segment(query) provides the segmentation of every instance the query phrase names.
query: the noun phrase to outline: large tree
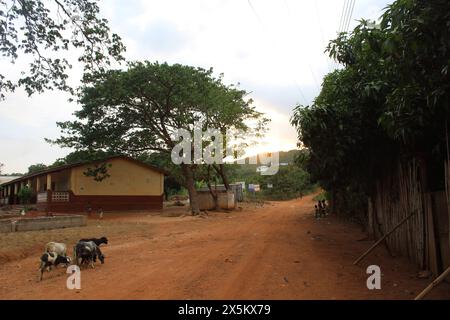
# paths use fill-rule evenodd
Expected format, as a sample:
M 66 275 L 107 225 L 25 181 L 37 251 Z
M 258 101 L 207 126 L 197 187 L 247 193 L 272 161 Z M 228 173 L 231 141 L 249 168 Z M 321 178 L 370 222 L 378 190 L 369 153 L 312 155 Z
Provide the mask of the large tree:
M 0 52 L 2 57 L 8 59 L 13 63 L 22 56 L 28 56 L 32 59 L 28 67 L 22 70 L 19 79 L 15 79 L 0 72 L 0 99 L 3 99 L 6 91 L 14 91 L 18 86 L 22 86 L 29 95 L 49 89 L 55 88 L 72 92 L 74 90 L 69 86 L 67 69 L 71 68 L 70 62 L 66 57 L 68 51 L 79 51 L 78 59 L 84 66 L 85 76 L 97 72 L 110 63 L 110 57 L 118 61 L 123 60 L 122 54 L 125 49 L 119 36 L 110 32 L 107 20 L 100 17 L 99 7 L 96 0 L 51 0 L 47 1 L 35 0 L 0 0 Z
M 58 166 L 78 163 L 85 162 L 91 162 L 97 160 L 101 160 L 117 154 L 110 152 L 105 152 L 101 150 L 100 151 L 78 150 L 79 151 L 74 151 L 70 153 L 66 156 L 62 158 L 57 159 L 51 166 L 53 167 Z
M 407 159 L 416 153 L 426 158 L 428 167 L 444 168 L 443 161 L 446 157 L 446 140 L 449 115 L 450 81 L 448 72 L 450 57 L 449 17 L 450 3 L 446 0 L 423 1 L 419 0 L 398 0 L 386 8 L 379 24 L 363 20 L 350 34 L 342 33 L 328 47 L 330 55 L 342 64 L 343 68 L 326 76 L 320 93 L 311 106 L 296 106 L 291 123 L 297 127 L 299 138 L 310 151 L 308 166 L 314 179 L 318 179 L 327 190 L 336 191 L 349 199 L 340 199 L 349 206 L 342 208 L 345 212 L 364 210 L 366 196 L 374 193 L 374 182 L 381 174 L 387 174 L 395 166 L 397 158 Z M 429 170 L 429 183 L 435 189 L 443 188 L 443 174 L 436 170 Z
M 204 124 L 204 129 L 211 128 L 217 129 L 225 138 L 222 145 L 222 158 L 228 157 L 227 147 L 233 146 L 232 149 L 235 158 L 242 157 L 247 147 L 256 143 L 261 136 L 266 132 L 267 124 L 271 121 L 262 114 L 251 107 L 253 100 L 249 98 L 246 102 L 242 99 L 248 93 L 234 86 L 224 86 L 220 83 L 219 90 L 211 91 L 210 100 L 217 102 L 205 105 L 202 112 Z M 214 163 L 207 166 L 202 176 L 214 178 L 214 174 L 209 171 L 212 170 L 219 176 L 227 191 L 230 187 L 227 172 L 227 165 L 224 163 Z
M 30 165 L 28 168 L 28 170 L 27 174 L 32 174 L 37 172 L 42 171 L 48 168 L 48 166 L 42 163 L 38 163 L 36 164 Z
M 189 131 L 192 137 L 196 122 L 203 120 L 204 125 L 212 112 L 229 112 L 229 117 L 237 118 L 232 121 L 228 120 L 228 127 L 250 130 L 250 127 L 240 123 L 252 118 L 258 120 L 262 117 L 249 102 L 244 100 L 247 92 L 223 85 L 221 77 L 215 79 L 212 69 L 207 70 L 178 64 L 170 65 L 166 63 L 135 62 L 129 64 L 128 70 L 111 70 L 98 75 L 90 84 L 85 84 L 81 89 L 79 101 L 83 108 L 75 113 L 79 120 L 60 123 L 63 135 L 54 142 L 63 146 L 83 150 L 102 150 L 135 156 L 150 152 L 159 152 L 169 154 L 179 141 L 175 134 L 180 128 Z M 189 193 L 192 211 L 195 214 L 199 212 L 195 183 L 194 171 L 197 163 L 187 162 L 180 165 L 184 183 Z M 191 153 L 193 155 L 193 143 Z

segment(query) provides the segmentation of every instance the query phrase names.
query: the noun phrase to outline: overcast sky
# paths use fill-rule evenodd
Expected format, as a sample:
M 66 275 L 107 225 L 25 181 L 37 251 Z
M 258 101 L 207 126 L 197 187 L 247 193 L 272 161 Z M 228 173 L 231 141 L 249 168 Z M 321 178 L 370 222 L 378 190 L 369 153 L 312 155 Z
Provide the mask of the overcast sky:
M 239 83 L 243 89 L 249 91 L 258 109 L 266 113 L 272 120 L 271 129 L 257 150 L 288 150 L 296 147 L 296 132 L 288 123 L 293 107 L 298 103 L 309 104 L 318 93 L 323 76 L 336 66 L 323 52 L 328 41 L 334 38 L 338 29 L 343 8 L 344 0 L 206 0 L 102 0 L 100 4 L 102 15 L 110 21 L 111 29 L 122 37 L 127 48 L 126 59 L 131 60 L 145 60 L 187 64 L 206 68 L 213 67 L 216 74 L 224 73 L 226 83 Z M 55 122 L 73 119 L 72 113 L 80 106 L 68 102 L 66 94 L 54 91 L 28 98 L 22 90 L 18 90 L 13 94 L 7 94 L 6 101 L 0 102 L 0 163 L 5 163 L 4 172 L 25 172 L 28 166 L 35 163 L 50 163 L 72 151 L 47 144 L 43 138 L 55 138 L 60 134 Z M 356 0 L 350 28 L 354 27 L 358 18 L 377 19 L 385 6 L 393 1 L 383 0 Z M 14 66 L 0 59 L 0 67 L 4 75 L 13 74 L 27 64 L 23 59 Z M 72 81 L 77 81 L 79 74 L 78 70 L 74 70 Z

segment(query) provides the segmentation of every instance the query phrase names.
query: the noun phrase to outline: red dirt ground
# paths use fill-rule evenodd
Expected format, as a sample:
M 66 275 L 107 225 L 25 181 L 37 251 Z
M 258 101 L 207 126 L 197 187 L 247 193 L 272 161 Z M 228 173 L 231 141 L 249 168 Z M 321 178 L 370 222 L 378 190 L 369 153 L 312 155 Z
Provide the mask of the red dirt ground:
M 64 267 L 45 274 L 42 282 L 37 281 L 40 250 L 46 243 L 33 243 L 23 258 L 7 261 L 2 266 L 0 272 L 0 299 L 7 299 L 411 299 L 432 280 L 416 278 L 418 270 L 404 258 L 391 256 L 381 246 L 357 267 L 351 263 L 370 245 L 370 241 L 357 241 L 365 237 L 358 227 L 331 217 L 319 220 L 314 220 L 312 195 L 301 199 L 283 202 L 272 202 L 261 207 L 248 206 L 244 210 L 231 213 L 212 213 L 205 218 L 195 217 L 167 217 L 139 214 L 111 216 L 101 223 L 94 219 L 89 220 L 88 231 L 92 233 L 98 228 L 99 236 L 106 234 L 111 242 L 102 248 L 107 258 L 104 265 L 97 264 L 95 269 L 83 269 L 81 273 L 81 290 L 67 290 L 66 285 L 66 276 Z M 366 286 L 366 267 L 372 264 L 380 265 L 382 273 L 381 290 L 368 290 Z M 450 299 L 450 284 L 443 283 L 428 295 L 429 299 Z M 60 232 L 68 239 L 87 235 L 85 229 L 74 228 Z M 5 236 L 0 235 L 0 241 L 4 244 Z

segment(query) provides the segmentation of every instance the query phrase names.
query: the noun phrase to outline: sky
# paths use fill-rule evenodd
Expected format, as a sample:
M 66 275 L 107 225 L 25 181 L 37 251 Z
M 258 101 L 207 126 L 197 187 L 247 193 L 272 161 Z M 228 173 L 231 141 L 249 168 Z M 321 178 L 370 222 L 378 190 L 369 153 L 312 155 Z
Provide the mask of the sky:
M 268 132 L 259 145 L 248 151 L 248 154 L 264 151 L 284 151 L 296 148 L 297 140 L 296 130 L 288 124 L 293 109 L 297 104 L 309 105 L 319 92 L 323 76 L 338 66 L 323 53 L 328 41 L 335 38 L 339 27 L 345 0 L 114 0 L 103 0 L 99 3 L 102 16 L 108 19 L 112 31 L 120 35 L 127 48 L 126 60 L 144 60 L 184 64 L 213 69 L 216 75 L 224 73 L 224 82 L 228 84 L 240 84 L 241 88 L 249 92 L 256 108 L 272 120 Z M 48 144 L 43 138 L 57 138 L 60 132 L 55 122 L 74 119 L 73 112 L 81 107 L 74 102 L 68 102 L 69 95 L 56 91 L 50 91 L 30 97 L 21 89 L 7 95 L 6 100 L 0 102 L 0 163 L 4 163 L 3 173 L 26 172 L 30 164 L 41 163 L 50 164 L 72 151 Z M 391 1 L 381 0 L 356 0 L 349 28 L 355 27 L 358 19 L 378 19 L 383 10 Z M 19 70 L 26 69 L 27 59 L 19 59 L 14 65 L 0 57 L 0 69 L 4 75 L 13 77 Z M 81 75 L 80 67 L 75 66 L 71 73 L 71 82 L 77 83 Z M 67 53 L 75 61 L 76 53 Z

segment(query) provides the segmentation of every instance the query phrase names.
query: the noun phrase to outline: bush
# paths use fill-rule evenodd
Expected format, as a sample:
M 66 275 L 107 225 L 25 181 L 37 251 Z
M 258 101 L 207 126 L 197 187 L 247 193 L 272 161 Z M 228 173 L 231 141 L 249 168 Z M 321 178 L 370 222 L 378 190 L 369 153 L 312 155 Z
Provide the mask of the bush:
M 32 190 L 28 186 L 24 186 L 24 187 L 20 189 L 18 193 L 18 197 L 22 205 L 23 204 L 29 204 L 31 200 L 32 196 Z
M 314 186 L 310 181 L 310 176 L 305 170 L 295 165 L 281 166 L 277 174 L 270 176 L 259 176 L 259 182 L 261 186 L 262 193 L 266 199 L 273 200 L 287 200 L 299 197 L 305 195 L 315 189 Z M 273 188 L 267 188 L 270 183 Z
M 329 194 L 325 191 L 324 191 L 319 194 L 313 197 L 313 201 L 320 201 L 329 200 Z

